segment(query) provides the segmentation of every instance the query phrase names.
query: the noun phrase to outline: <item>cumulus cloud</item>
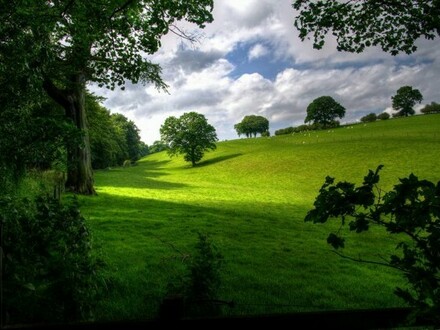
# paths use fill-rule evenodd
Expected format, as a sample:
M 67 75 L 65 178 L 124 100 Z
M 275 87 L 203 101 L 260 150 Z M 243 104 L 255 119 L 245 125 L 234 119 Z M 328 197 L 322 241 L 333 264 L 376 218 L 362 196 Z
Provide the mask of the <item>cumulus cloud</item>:
M 260 44 L 256 44 L 249 50 L 248 57 L 249 60 L 257 59 L 258 58 L 263 57 L 269 53 L 269 51 L 264 45 Z
M 331 36 L 324 50 L 315 50 L 309 41 L 301 42 L 293 25 L 295 14 L 289 1 L 253 0 L 216 0 L 214 8 L 214 22 L 198 33 L 201 37 L 197 44 L 182 44 L 182 40 L 173 35 L 167 35 L 162 41 L 162 49 L 150 59 L 163 67 L 163 77 L 168 86 L 168 93 L 149 86 L 127 84 L 125 91 L 106 91 L 91 87 L 95 93 L 107 98 L 104 105 L 114 112 L 121 112 L 136 123 L 141 130 L 141 138 L 149 144 L 159 139 L 159 127 L 169 115 L 178 116 L 191 110 L 204 114 L 210 123 L 214 125 L 221 140 L 237 138 L 233 126 L 246 115 L 253 114 L 262 115 L 269 119 L 271 130 L 303 123 L 307 107 L 316 97 L 330 95 L 347 109 L 346 116 L 342 121 L 353 121 L 370 112 L 390 111 L 392 97 L 400 86 L 409 85 L 419 89 L 424 97 L 423 105 L 438 100 L 438 93 L 440 65 L 440 51 L 436 41 L 419 40 L 419 52 L 411 56 L 403 55 L 393 57 L 376 48 L 371 48 L 360 54 L 338 52 Z M 240 63 L 231 62 L 227 57 L 243 45 L 247 45 Z M 276 69 L 271 77 L 265 76 L 264 70 L 259 70 L 255 63 Z M 249 65 L 243 74 L 235 75 L 237 65 Z M 190 30 L 195 28 L 190 24 L 184 22 L 181 27 Z M 272 65 L 279 62 L 284 65 Z

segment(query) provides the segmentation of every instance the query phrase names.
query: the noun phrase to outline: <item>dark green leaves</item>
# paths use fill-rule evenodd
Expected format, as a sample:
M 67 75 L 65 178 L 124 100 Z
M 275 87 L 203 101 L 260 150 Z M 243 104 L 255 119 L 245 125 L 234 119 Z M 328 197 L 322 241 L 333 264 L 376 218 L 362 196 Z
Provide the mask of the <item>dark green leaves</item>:
M 301 40 L 312 39 L 314 48 L 320 49 L 324 46 L 326 35 L 330 33 L 337 39 L 337 50 L 359 53 L 372 46 L 380 46 L 383 51 L 396 55 L 401 52 L 409 54 L 417 50 L 415 43 L 418 38 L 433 39 L 438 36 L 440 31 L 439 24 L 440 14 L 439 1 L 352 1 L 340 1 L 334 0 L 324 1 L 295 0 L 292 7 L 298 11 L 294 24 L 298 31 Z
M 322 96 L 317 98 L 310 103 L 307 108 L 307 115 L 305 119 L 304 123 L 312 122 L 315 124 L 321 124 L 324 128 L 329 127 L 333 127 L 336 118 L 343 118 L 345 114 L 345 108 L 337 102 L 330 96 Z
M 161 139 L 168 147 L 167 149 L 170 156 L 181 154 L 183 154 L 185 161 L 191 162 L 193 166 L 202 159 L 206 150 L 212 150 L 216 149 L 217 134 L 214 127 L 208 123 L 204 115 L 194 112 L 184 114 L 178 118 L 172 116 L 167 118 L 160 129 Z
M 383 194 L 378 186 L 379 182 L 379 172 L 383 166 L 379 165 L 375 171 L 370 170 L 364 178 L 363 183 L 359 186 L 344 181 L 336 182 L 332 177 L 327 177 L 314 203 L 314 208 L 307 213 L 305 220 L 317 223 L 324 223 L 333 218 L 339 218 L 341 222 L 341 229 L 335 234 L 329 234 L 327 241 L 334 249 L 343 248 L 345 241 L 339 232 L 344 227 L 346 218 L 350 218 L 349 229 L 357 233 L 368 231 L 372 224 L 379 226 L 391 234 L 399 234 L 400 241 L 396 246 L 396 255 L 391 255 L 388 262 L 384 263 L 382 259 L 372 263 L 381 264 L 401 270 L 411 286 L 411 290 L 396 289 L 396 294 L 407 302 L 416 307 L 419 313 L 436 321 L 440 321 L 438 313 L 440 306 L 440 182 L 435 184 L 427 180 L 420 180 L 412 173 L 406 178 L 399 179 L 400 183 L 394 186 L 392 190 Z
M 333 233 L 330 233 L 327 239 L 327 243 L 331 245 L 332 245 L 332 247 L 336 249 L 345 247 L 344 246 L 344 241 L 346 241 L 342 238 Z

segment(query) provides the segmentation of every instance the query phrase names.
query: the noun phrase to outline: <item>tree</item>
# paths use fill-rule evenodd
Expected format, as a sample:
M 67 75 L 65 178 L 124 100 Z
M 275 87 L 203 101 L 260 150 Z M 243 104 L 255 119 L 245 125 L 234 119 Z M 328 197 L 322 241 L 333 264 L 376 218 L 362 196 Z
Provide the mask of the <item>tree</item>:
M 152 145 L 149 147 L 149 151 L 151 154 L 154 153 L 166 150 L 167 148 L 166 144 L 163 141 L 157 140 L 155 141 L 154 141 Z
M 396 95 L 392 97 L 392 106 L 395 111 L 398 111 L 397 115 L 406 117 L 410 115 L 414 115 L 415 111 L 413 108 L 416 103 L 420 103 L 423 99 L 422 95 L 418 89 L 414 89 L 410 86 L 403 86 L 397 90 Z
M 334 127 L 336 118 L 343 118 L 345 114 L 345 108 L 337 102 L 330 96 L 321 96 L 312 101 L 307 108 L 307 115 L 304 122 L 306 123 L 311 122 L 314 124 L 319 124 L 323 126 L 323 128 Z
M 313 48 L 320 49 L 325 45 L 325 36 L 330 33 L 336 37 L 338 50 L 359 53 L 371 46 L 380 46 L 384 51 L 396 56 L 400 51 L 409 54 L 414 52 L 418 49 L 415 44 L 416 40 L 422 37 L 433 39 L 440 35 L 440 0 L 426 1 L 407 1 L 403 0 L 389 1 L 377 1 L 365 0 L 355 1 L 345 0 L 341 1 L 337 0 L 323 1 L 295 0 L 292 7 L 299 12 L 293 23 L 299 32 L 301 40 L 310 39 L 309 34 L 313 35 Z
M 440 113 L 440 104 L 439 104 L 435 102 L 430 103 L 432 104 L 427 104 L 425 107 L 420 110 L 422 112 L 420 113 L 427 114 Z
M 87 82 L 96 82 L 98 85 L 113 89 L 117 86 L 123 87 L 126 81 L 150 83 L 161 89 L 167 87 L 162 79 L 160 66 L 151 62 L 145 55 L 153 54 L 159 49 L 161 37 L 171 30 L 185 38 L 192 38 L 174 26 L 175 22 L 184 19 L 203 28 L 205 23 L 212 21 L 213 0 L 184 1 L 138 0 L 98 0 L 90 2 L 65 0 L 45 1 L 17 2 L 1 6 L 0 15 L 0 77 L 22 77 L 21 81 L 14 78 L 14 87 L 20 88 L 23 94 L 27 94 L 29 89 L 44 90 L 49 96 L 64 108 L 66 115 L 83 133 L 82 143 L 75 148 L 68 150 L 69 163 L 67 184 L 75 193 L 94 194 L 89 140 L 85 107 L 85 90 Z
M 373 122 L 377 120 L 377 115 L 375 113 L 371 113 L 367 115 L 362 117 L 360 120 L 360 121 L 365 123 L 369 122 Z
M 265 117 L 261 116 L 254 115 L 250 115 L 244 117 L 240 123 L 234 125 L 235 130 L 236 130 L 238 135 L 246 135 L 246 137 L 250 137 L 253 135 L 255 138 L 257 134 L 262 134 L 269 131 L 269 121 Z
M 346 221 L 351 220 L 348 224 L 349 230 L 358 233 L 366 232 L 373 224 L 381 227 L 390 234 L 395 235 L 402 239 L 395 248 L 401 253 L 392 254 L 388 259 L 379 256 L 379 260 L 366 260 L 359 257 L 351 257 L 337 252 L 340 256 L 356 261 L 377 264 L 400 270 L 407 279 L 412 289 L 396 288 L 395 293 L 415 308 L 418 315 L 430 318 L 436 322 L 440 322 L 440 316 L 438 312 L 440 308 L 440 211 L 440 181 L 436 184 L 426 180 L 419 180 L 415 175 L 411 174 L 406 178 L 400 179 L 398 184 L 390 191 L 385 193 L 378 187 L 379 179 L 379 171 L 384 167 L 380 164 L 374 173 L 371 169 L 361 185 L 357 187 L 353 184 L 346 181 L 335 183 L 333 178 L 327 176 L 314 203 L 314 208 L 307 213 L 305 220 L 315 223 L 324 223 L 333 218 L 341 218 L 341 226 L 336 234 L 331 232 L 326 241 L 336 249 L 344 247 L 345 241 L 341 234 Z
M 386 112 L 384 112 L 382 113 L 377 116 L 377 119 L 382 120 L 386 120 L 390 118 L 390 115 Z
M 181 154 L 183 154 L 185 161 L 191 162 L 193 166 L 202 159 L 206 150 L 215 150 L 216 148 L 217 135 L 214 127 L 208 123 L 204 116 L 195 112 L 188 112 L 190 113 L 185 113 L 179 118 L 172 116 L 167 118 L 160 129 L 161 139 L 168 147 L 168 152 L 170 156 Z
M 139 130 L 133 121 L 129 120 L 123 115 L 118 113 L 119 114 L 112 114 L 111 117 L 113 123 L 122 134 L 125 142 L 126 148 L 126 152 L 127 156 L 124 160 L 128 159 L 132 161 L 137 161 L 140 157 L 140 144 L 141 140 L 140 139 Z

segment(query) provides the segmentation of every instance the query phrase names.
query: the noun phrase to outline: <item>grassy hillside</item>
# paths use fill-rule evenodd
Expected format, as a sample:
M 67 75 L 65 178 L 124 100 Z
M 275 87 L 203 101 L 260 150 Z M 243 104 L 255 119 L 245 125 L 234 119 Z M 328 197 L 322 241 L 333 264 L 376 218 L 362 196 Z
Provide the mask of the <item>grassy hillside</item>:
M 402 306 L 401 301 L 392 294 L 396 283 L 404 285 L 398 272 L 372 265 L 356 263 L 337 257 L 325 241 L 330 230 L 338 230 L 328 225 L 314 225 L 303 221 L 305 214 L 309 210 L 326 175 L 346 180 L 361 182 L 368 169 L 374 169 L 380 164 L 386 165 L 382 171 L 382 187 L 387 190 L 401 178 L 412 172 L 421 178 L 438 181 L 440 177 L 440 115 L 425 115 L 295 135 L 219 142 L 217 151 L 208 153 L 199 166 L 192 168 L 180 158 L 170 159 L 165 152 L 147 156 L 134 167 L 114 169 L 96 172 L 97 197 L 81 197 L 83 212 L 87 218 L 94 234 L 96 245 L 106 261 L 109 293 L 101 302 L 98 317 L 106 319 L 134 319 L 153 317 L 170 281 L 178 281 L 183 271 L 182 254 L 191 254 L 198 232 L 208 233 L 225 257 L 221 299 L 236 301 L 236 307 L 232 309 L 225 308 L 224 313 L 239 314 Z M 373 258 L 380 254 L 386 257 L 394 248 L 395 238 L 374 229 L 365 234 L 350 236 L 347 241 L 346 254 Z

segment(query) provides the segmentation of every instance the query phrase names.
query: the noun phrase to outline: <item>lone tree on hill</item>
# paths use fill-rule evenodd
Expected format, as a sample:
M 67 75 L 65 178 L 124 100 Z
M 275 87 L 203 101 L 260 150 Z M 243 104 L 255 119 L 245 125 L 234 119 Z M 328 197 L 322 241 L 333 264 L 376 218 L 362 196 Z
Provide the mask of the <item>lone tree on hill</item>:
M 43 91 L 64 108 L 66 115 L 83 133 L 82 142 L 75 148 L 68 150 L 68 176 L 66 185 L 77 193 L 90 194 L 94 193 L 89 140 L 85 107 L 85 92 L 87 82 L 95 82 L 101 87 L 113 89 L 117 86 L 124 86 L 125 81 L 151 83 L 160 89 L 167 88 L 162 79 L 160 66 L 151 62 L 147 57 L 159 49 L 162 36 L 171 31 L 187 39 L 192 39 L 174 25 L 176 21 L 183 20 L 194 23 L 203 28 L 204 24 L 212 21 L 213 0 L 197 0 L 193 1 L 179 0 L 172 1 L 152 0 L 104 0 L 84 1 L 59 0 L 55 1 L 18 1 L 0 7 L 0 87 L 7 86 L 7 77 L 25 77 L 24 83 L 19 84 L 11 97 L 21 97 L 35 90 Z
M 292 7 L 299 11 L 294 23 L 299 33 L 300 40 L 310 39 L 309 34 L 313 36 L 313 48 L 320 49 L 325 45 L 325 36 L 330 33 L 336 37 L 338 50 L 359 53 L 371 46 L 380 46 L 384 51 L 396 56 L 400 51 L 409 54 L 414 52 L 418 49 L 414 42 L 419 38 L 434 39 L 440 35 L 440 0 L 426 1 L 382 1 L 360 0 L 356 1 L 346 0 L 317 1 L 303 0 L 295 0 Z
M 239 136 L 244 135 L 247 137 L 251 137 L 253 135 L 255 138 L 257 134 L 261 134 L 263 137 L 263 134 L 267 135 L 269 131 L 269 121 L 265 117 L 261 116 L 254 115 L 250 115 L 244 117 L 240 123 L 233 125 Z
M 323 126 L 323 128 L 330 127 L 334 127 L 336 124 L 335 118 L 343 118 L 345 114 L 345 108 L 337 102 L 330 96 L 322 96 L 315 99 L 307 108 L 307 115 L 304 122 L 306 123 L 311 122 L 314 124 L 318 124 Z
M 212 125 L 209 124 L 204 116 L 195 112 L 188 112 L 190 113 L 185 113 L 179 118 L 172 116 L 167 118 L 160 129 L 161 139 L 167 146 L 168 154 L 171 156 L 183 154 L 185 161 L 191 162 L 193 167 L 202 159 L 206 150 L 215 150 L 216 146 L 215 142 L 218 140 L 215 129 Z
M 418 89 L 414 89 L 410 86 L 403 86 L 397 90 L 396 95 L 392 97 L 392 106 L 395 111 L 398 111 L 396 115 L 397 117 L 403 116 L 407 117 L 407 116 L 416 114 L 413 108 L 416 103 L 420 103 L 422 101 L 423 97 Z

